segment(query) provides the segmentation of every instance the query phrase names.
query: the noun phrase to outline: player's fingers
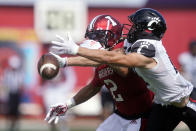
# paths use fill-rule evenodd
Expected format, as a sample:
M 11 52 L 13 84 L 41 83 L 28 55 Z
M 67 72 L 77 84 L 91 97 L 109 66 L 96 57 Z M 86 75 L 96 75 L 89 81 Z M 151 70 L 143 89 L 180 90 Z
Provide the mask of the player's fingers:
M 70 32 L 67 32 L 67 37 L 69 41 L 72 41 L 72 38 Z
M 48 53 L 56 57 L 60 57 L 59 56 L 52 52 L 50 52 Z
M 47 122 L 50 118 L 52 114 L 52 109 L 50 109 L 45 118 L 45 119 Z
M 52 46 L 49 50 L 49 51 L 54 53 L 54 54 L 58 54 L 58 50 L 59 51 L 64 50 L 64 48 L 62 47 Z M 56 52 L 57 52 L 57 53 L 56 53 Z
M 62 58 L 58 55 L 52 52 L 49 52 L 49 54 L 53 55 L 55 58 L 59 59 Z
M 56 46 L 61 46 L 59 47 L 63 46 L 63 43 L 58 41 L 51 41 L 52 44 Z
M 53 46 L 53 48 L 52 46 L 49 50 L 49 52 L 55 53 L 53 54 L 59 54 L 57 52 L 61 50 L 62 50 L 62 48 Z
M 54 121 L 56 117 L 54 115 L 53 118 L 52 116 L 50 120 L 48 120 L 49 125 L 50 124 Z
M 48 113 L 44 120 L 47 121 L 50 119 L 50 113 Z
M 54 124 L 57 124 L 59 120 L 59 117 L 57 116 L 54 121 Z
M 62 42 L 66 41 L 65 40 L 64 38 L 58 35 L 56 35 L 56 38 Z
M 62 49 L 50 49 L 50 52 L 52 52 L 57 55 L 61 55 L 64 54 L 64 50 Z
M 54 45 L 54 46 L 49 47 L 52 49 L 60 50 L 65 48 L 62 48 L 64 47 Z
M 65 33 L 66 39 L 66 40 L 71 41 L 72 39 L 70 33 L 71 32 L 67 32 Z

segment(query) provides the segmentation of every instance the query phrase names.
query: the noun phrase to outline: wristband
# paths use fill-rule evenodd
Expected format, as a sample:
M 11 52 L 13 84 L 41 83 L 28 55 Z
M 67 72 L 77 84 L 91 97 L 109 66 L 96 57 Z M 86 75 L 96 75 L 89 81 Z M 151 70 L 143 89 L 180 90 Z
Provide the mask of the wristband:
M 67 105 L 68 109 L 69 109 L 76 105 L 76 103 L 74 99 L 75 98 L 72 98 L 67 101 Z
M 79 48 L 79 46 L 75 44 L 75 48 L 74 46 L 72 53 L 73 55 L 77 55 Z
M 69 66 L 69 57 L 67 57 L 65 68 L 67 66 Z

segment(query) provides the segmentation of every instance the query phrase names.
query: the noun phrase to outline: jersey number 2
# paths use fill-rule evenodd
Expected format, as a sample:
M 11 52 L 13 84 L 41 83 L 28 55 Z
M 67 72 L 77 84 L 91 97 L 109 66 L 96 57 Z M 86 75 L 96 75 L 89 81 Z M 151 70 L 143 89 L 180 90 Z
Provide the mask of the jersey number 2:
M 108 79 L 103 81 L 105 82 L 104 83 L 107 85 L 112 84 L 112 88 L 111 86 L 110 91 L 113 97 L 113 99 L 116 99 L 114 100 L 119 102 L 120 101 L 124 101 L 124 99 L 123 99 L 121 94 L 116 94 L 115 96 L 114 92 L 117 91 L 118 86 L 117 88 L 117 86 L 112 80 Z

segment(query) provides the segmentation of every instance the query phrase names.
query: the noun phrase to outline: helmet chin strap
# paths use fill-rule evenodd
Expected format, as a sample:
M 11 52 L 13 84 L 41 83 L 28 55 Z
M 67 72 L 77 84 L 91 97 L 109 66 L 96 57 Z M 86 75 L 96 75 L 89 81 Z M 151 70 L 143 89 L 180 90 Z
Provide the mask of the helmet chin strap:
M 122 36 L 117 42 L 116 41 L 114 45 L 113 43 L 113 46 L 107 48 L 108 50 L 112 50 L 117 44 L 124 40 L 124 38 Z
M 115 45 L 116 47 L 117 42 L 110 47 L 108 44 L 108 40 L 109 39 L 105 38 L 105 41 L 103 45 L 104 45 L 104 49 L 108 50 L 112 50 L 114 47 Z
M 117 41 L 114 45 L 113 43 L 113 46 L 109 47 L 108 50 L 112 50 L 117 44 Z
M 104 40 L 104 41 L 102 45 L 103 45 L 104 49 L 107 49 L 108 47 L 107 48 L 108 44 L 108 39 L 106 34 Z

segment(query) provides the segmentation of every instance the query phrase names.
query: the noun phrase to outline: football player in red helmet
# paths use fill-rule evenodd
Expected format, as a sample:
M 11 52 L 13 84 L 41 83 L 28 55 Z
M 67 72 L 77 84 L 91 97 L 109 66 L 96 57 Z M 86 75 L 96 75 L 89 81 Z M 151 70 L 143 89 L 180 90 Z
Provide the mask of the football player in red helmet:
M 123 26 L 121 25 L 119 21 L 116 20 L 116 19 L 109 15 L 101 15 L 97 16 L 92 20 L 88 26 L 86 31 L 85 38 L 86 38 L 90 39 L 95 40 L 101 43 L 104 48 L 111 48 L 115 46 L 121 39 Z
M 113 98 L 115 106 L 115 110 L 113 114 L 108 117 L 97 129 L 97 131 L 118 131 L 126 129 L 128 131 L 143 131 L 145 128 L 146 119 L 149 112 L 151 108 L 152 103 L 153 93 L 146 87 L 146 83 L 138 76 L 134 72 L 131 68 L 121 67 L 117 67 L 98 63 L 82 57 L 76 57 L 62 58 L 55 54 L 53 54 L 58 60 L 61 67 L 70 66 L 96 66 L 95 75 L 93 80 L 89 84 L 84 87 L 72 98 L 64 104 L 58 104 L 52 107 L 45 119 L 49 122 L 55 121 L 57 122 L 60 116 L 64 116 L 67 110 L 74 106 L 82 103 L 86 101 L 99 92 L 102 86 L 105 85 L 110 92 Z M 85 37 L 91 39 L 84 42 L 80 46 L 86 47 L 91 49 L 100 48 L 100 44 L 106 49 L 120 53 L 124 53 L 123 46 L 124 48 L 124 41 L 122 38 L 122 26 L 116 19 L 109 15 L 99 15 L 92 20 L 89 25 L 86 32 Z M 58 46 L 54 46 L 50 49 L 58 53 L 62 53 L 62 48 Z M 59 42 L 55 41 L 53 43 L 59 45 Z M 62 42 L 63 38 L 59 37 Z

